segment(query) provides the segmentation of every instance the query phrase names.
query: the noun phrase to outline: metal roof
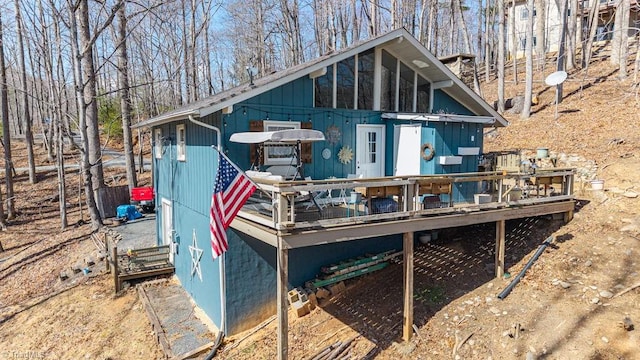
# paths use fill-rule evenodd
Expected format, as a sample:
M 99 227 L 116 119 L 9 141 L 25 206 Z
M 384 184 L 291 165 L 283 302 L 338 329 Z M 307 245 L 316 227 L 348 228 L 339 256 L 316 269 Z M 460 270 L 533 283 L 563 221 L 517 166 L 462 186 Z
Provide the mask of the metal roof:
M 340 51 L 324 55 L 311 61 L 282 70 L 254 80 L 253 84 L 246 83 L 168 112 L 133 125 L 132 128 L 149 127 L 187 118 L 191 116 L 195 118 L 203 117 L 288 83 L 299 78 L 372 48 L 381 47 L 404 62 L 408 66 L 432 83 L 445 82 L 452 82 L 451 86 L 440 89 L 478 116 L 489 116 L 496 119 L 495 126 L 505 126 L 509 123 L 478 95 L 467 86 L 408 32 L 403 27 L 374 38 L 353 45 Z

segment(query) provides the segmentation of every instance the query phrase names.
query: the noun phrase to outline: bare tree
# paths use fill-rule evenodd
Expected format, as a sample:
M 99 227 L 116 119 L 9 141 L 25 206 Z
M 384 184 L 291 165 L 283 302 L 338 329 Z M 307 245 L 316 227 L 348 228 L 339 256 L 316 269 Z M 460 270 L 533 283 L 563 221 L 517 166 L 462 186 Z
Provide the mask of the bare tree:
M 621 56 L 622 35 L 623 33 L 621 30 L 624 25 L 622 21 L 623 21 L 623 0 L 617 0 L 615 3 L 615 7 L 614 30 L 611 45 L 611 52 L 610 63 L 613 65 L 619 65 Z
M 526 68 L 525 89 L 523 109 L 521 113 L 521 118 L 526 119 L 530 118 L 533 86 L 533 62 L 532 58 L 533 54 L 533 18 L 534 0 L 527 0 L 527 10 L 529 15 L 527 19 L 526 28 L 526 42 L 525 46 Z
M 428 22 L 427 31 L 427 39 L 426 46 L 434 55 L 438 55 L 437 39 L 438 19 L 438 1 L 432 0 L 430 2 Z
M 505 31 L 504 20 L 505 15 L 504 8 L 504 0 L 497 0 L 498 24 L 498 40 L 497 69 L 498 79 L 497 109 L 500 113 L 504 112 L 504 85 L 505 79 L 504 80 L 505 63 L 504 65 L 505 57 L 505 48 L 504 29 Z
M 12 219 L 15 215 L 14 209 L 13 188 L 12 155 L 11 150 L 11 141 L 9 119 L 8 97 L 4 47 L 4 31 L 2 23 L 2 15 L 0 12 L 0 104 L 0 114 L 2 117 L 3 139 L 5 170 L 5 179 L 7 202 L 8 219 Z M 5 216 L 3 202 L 0 197 L 0 227 L 5 228 Z M 3 251 L 1 243 L 0 244 L 0 251 Z
M 622 17 L 621 22 L 622 26 L 616 32 L 621 32 L 620 41 L 620 46 L 618 68 L 619 66 L 619 78 L 624 79 L 628 77 L 627 68 L 627 60 L 629 56 L 629 30 L 628 26 L 630 18 L 630 0 L 622 0 L 621 5 L 622 9 L 620 14 Z M 615 16 L 618 17 L 618 11 Z M 640 51 L 638 48 L 637 51 Z
M 547 6 L 548 2 L 545 0 L 535 0 L 535 9 L 536 13 L 535 18 L 536 24 L 535 22 L 536 40 L 535 49 L 537 59 L 536 66 L 538 69 L 543 71 L 546 59 L 546 32 L 547 10 Z
M 568 8 L 567 13 L 564 17 L 567 23 L 566 55 L 567 57 L 566 65 L 566 69 L 572 70 L 577 66 L 576 59 L 576 31 L 578 20 L 578 0 L 568 0 Z
M 129 90 L 130 87 L 128 73 L 127 34 L 127 26 L 126 3 L 124 3 L 117 12 L 118 23 L 116 40 L 118 56 L 118 80 L 120 88 L 120 96 L 121 114 L 123 134 L 123 140 L 126 169 L 127 182 L 130 190 L 137 186 L 137 181 L 135 167 L 131 129 L 131 102 Z M 141 162 L 140 166 L 144 166 Z
M 485 78 L 485 82 L 490 82 L 491 66 L 491 44 L 490 39 L 492 39 L 492 28 L 490 20 L 492 16 L 491 6 L 489 6 L 491 0 L 487 0 L 487 6 L 485 9 L 485 46 L 484 50 Z M 502 0 L 495 0 L 500 1 Z
M 23 27 L 20 5 L 19 0 L 14 0 L 15 11 L 18 48 L 19 66 L 21 82 L 22 114 L 25 125 L 25 139 L 27 147 L 28 164 L 29 172 L 29 180 L 31 184 L 37 183 L 37 179 L 33 149 L 33 140 L 32 127 L 29 106 L 29 96 L 24 52 Z
M 588 30 L 587 41 L 583 42 L 582 55 L 582 66 L 584 69 L 588 69 L 591 57 L 592 51 L 593 42 L 596 35 L 598 18 L 599 5 L 599 1 L 592 1 L 590 10 L 589 15 Z
M 511 34 L 511 45 L 510 47 L 512 51 L 511 59 L 512 61 L 512 65 L 513 79 L 515 84 L 518 84 L 517 57 L 518 59 L 517 53 L 518 54 L 517 40 L 515 24 L 516 10 L 516 0 L 512 0 L 511 5 L 510 28 L 512 29 Z

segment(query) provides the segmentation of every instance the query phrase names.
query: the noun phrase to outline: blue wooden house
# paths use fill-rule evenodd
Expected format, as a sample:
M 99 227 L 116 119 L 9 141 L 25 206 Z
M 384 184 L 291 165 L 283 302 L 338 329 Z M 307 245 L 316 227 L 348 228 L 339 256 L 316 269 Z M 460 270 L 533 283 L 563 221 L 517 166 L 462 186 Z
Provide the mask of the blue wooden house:
M 436 215 L 448 211 L 441 204 L 473 204 L 480 185 L 476 178 L 456 178 L 457 174 L 476 173 L 483 146 L 483 128 L 507 126 L 506 121 L 404 29 L 399 29 L 348 48 L 261 78 L 140 123 L 135 127 L 150 127 L 154 138 L 154 185 L 157 195 L 157 222 L 158 244 L 172 244 L 177 277 L 187 291 L 217 326 L 229 335 L 254 326 L 278 311 L 280 325 L 286 327 L 286 288 L 302 285 L 317 274 L 322 265 L 363 254 L 408 247 L 407 233 L 479 222 L 501 221 L 518 215 L 513 208 L 496 207 L 453 220 L 437 220 L 438 216 L 418 217 L 424 210 Z M 285 146 L 265 146 L 260 153 L 251 145 L 228 141 L 234 133 L 277 131 L 287 129 L 314 129 L 322 132 L 326 140 L 302 144 L 299 159 L 303 165 L 304 177 L 256 180 L 262 188 L 253 195 L 266 200 L 263 211 L 257 211 L 258 199 L 242 210 L 228 231 L 229 249 L 222 257 L 212 260 L 209 236 L 209 210 L 219 154 L 213 147 L 219 148 L 241 169 L 265 170 L 280 167 L 290 169 L 295 162 L 293 151 Z M 375 213 L 348 196 L 358 191 L 367 199 L 379 197 L 390 199 L 395 205 L 393 213 Z M 296 207 L 300 194 L 325 194 L 323 203 Z M 425 195 L 437 195 L 436 210 L 423 207 Z M 569 212 L 569 205 L 564 205 L 538 212 Z M 279 343 L 286 348 L 286 335 Z

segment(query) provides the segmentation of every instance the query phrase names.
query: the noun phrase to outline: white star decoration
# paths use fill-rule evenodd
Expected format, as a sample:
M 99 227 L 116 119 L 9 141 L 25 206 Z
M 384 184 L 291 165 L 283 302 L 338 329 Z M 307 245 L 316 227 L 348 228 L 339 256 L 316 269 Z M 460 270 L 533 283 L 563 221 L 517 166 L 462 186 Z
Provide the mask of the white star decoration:
M 198 247 L 195 229 L 193 231 L 193 238 L 192 245 L 189 246 L 189 250 L 191 257 L 191 275 L 192 277 L 197 273 L 200 280 L 202 283 L 202 274 L 200 265 L 200 261 L 202 257 L 203 250 Z

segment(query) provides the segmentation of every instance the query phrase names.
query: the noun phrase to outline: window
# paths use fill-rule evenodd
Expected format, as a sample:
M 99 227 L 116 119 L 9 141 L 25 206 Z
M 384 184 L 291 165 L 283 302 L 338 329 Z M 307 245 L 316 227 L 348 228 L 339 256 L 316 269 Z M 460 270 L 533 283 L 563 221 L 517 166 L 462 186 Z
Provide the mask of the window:
M 264 148 L 264 165 L 292 165 L 296 164 L 296 160 L 294 157 L 294 147 L 286 145 L 284 146 L 270 146 L 268 142 Z M 263 123 L 263 127 L 264 131 L 273 131 L 295 129 L 301 129 L 301 122 L 277 121 L 271 121 L 265 120 Z
M 373 49 L 370 49 L 358 55 L 358 109 L 362 109 L 373 110 L 373 99 L 374 77 L 375 57 L 375 53 Z
M 162 129 L 158 128 L 154 130 L 154 143 L 155 149 L 154 147 L 155 153 L 155 157 L 159 159 L 162 157 Z
M 418 75 L 417 84 L 417 101 L 416 108 L 417 112 L 422 113 L 428 113 L 431 111 L 430 104 L 430 83 L 425 79 L 422 76 Z
M 186 159 L 186 147 L 185 136 L 186 138 L 185 130 L 185 126 L 186 125 L 182 124 L 176 126 L 176 146 L 177 160 L 181 161 L 185 161 Z
M 355 81 L 355 57 L 350 57 L 337 63 L 336 82 L 337 87 L 336 100 L 336 108 L 349 109 L 353 109 L 354 105 Z
M 400 61 L 400 72 L 399 91 L 398 98 L 399 96 L 398 111 L 401 112 L 412 112 L 413 110 L 414 79 L 414 71 Z
M 522 20 L 527 19 L 528 19 L 528 8 L 524 7 L 523 7 L 520 12 L 520 17 Z
M 526 36 L 525 38 L 521 38 L 520 41 L 521 50 L 526 50 Z M 535 47 L 537 42 L 536 43 L 536 38 L 534 35 L 532 46 Z
M 325 75 L 316 78 L 314 82 L 315 96 L 315 107 L 322 107 L 333 108 L 333 66 L 327 66 L 327 70 Z
M 382 52 L 381 86 L 381 97 L 380 106 L 382 111 L 395 111 L 396 87 L 397 59 L 383 49 Z

